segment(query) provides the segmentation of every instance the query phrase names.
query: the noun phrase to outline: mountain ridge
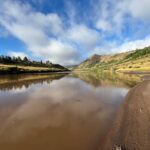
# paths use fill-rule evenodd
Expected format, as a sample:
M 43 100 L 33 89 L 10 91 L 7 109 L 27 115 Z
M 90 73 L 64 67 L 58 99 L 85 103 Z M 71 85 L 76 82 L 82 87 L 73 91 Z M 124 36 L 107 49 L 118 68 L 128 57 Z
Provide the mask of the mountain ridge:
M 98 70 L 102 71 L 107 70 L 112 70 L 112 69 L 116 71 L 124 72 L 139 71 L 146 71 L 150 72 L 150 46 L 142 49 L 139 49 L 131 51 L 116 54 L 108 55 L 101 55 L 95 54 L 91 56 L 81 63 L 74 69 L 77 71 L 79 71 L 84 70 L 82 71 L 89 70 Z

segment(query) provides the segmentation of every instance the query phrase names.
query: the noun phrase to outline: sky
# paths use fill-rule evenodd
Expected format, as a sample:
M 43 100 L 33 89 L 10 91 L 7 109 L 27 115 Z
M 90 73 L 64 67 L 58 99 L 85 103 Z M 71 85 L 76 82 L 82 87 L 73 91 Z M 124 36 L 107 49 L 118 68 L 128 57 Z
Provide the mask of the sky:
M 150 45 L 150 0 L 0 0 L 0 55 L 19 56 L 23 58 L 25 56 L 35 60 L 49 60 L 54 63 L 58 63 L 66 66 L 78 64 L 88 57 L 94 54 L 114 54 L 146 47 Z

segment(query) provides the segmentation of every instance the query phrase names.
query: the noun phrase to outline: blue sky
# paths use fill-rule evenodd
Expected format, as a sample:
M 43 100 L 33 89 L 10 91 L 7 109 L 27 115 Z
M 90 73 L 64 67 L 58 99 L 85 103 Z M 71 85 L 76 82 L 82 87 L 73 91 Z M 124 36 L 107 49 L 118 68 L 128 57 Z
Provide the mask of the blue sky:
M 31 59 L 41 60 L 40 59 L 52 61 L 54 63 L 59 63 L 65 65 L 69 65 L 78 64 L 86 58 L 93 54 L 111 54 L 118 53 L 145 47 L 150 45 L 150 0 L 76 0 L 0 0 L 0 54 L 6 55 L 26 57 L 27 56 Z

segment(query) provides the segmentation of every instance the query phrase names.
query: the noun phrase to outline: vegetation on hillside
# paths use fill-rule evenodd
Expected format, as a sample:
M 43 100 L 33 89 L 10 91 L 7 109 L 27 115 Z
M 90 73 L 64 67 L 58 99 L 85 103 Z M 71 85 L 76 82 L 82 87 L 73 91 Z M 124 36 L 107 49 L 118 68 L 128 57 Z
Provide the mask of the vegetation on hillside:
M 58 64 L 53 64 L 49 61 L 44 62 L 40 61 L 34 61 L 30 60 L 26 57 L 25 56 L 22 60 L 21 57 L 16 57 L 4 56 L 0 56 L 0 74 L 7 73 L 32 73 L 49 72 L 53 72 L 68 71 L 68 69 Z
M 93 56 L 88 59 L 79 65 L 75 70 L 82 71 L 82 70 L 85 71 L 93 70 L 96 71 L 108 71 L 123 72 L 150 72 L 150 47 L 146 47 L 146 48 L 128 52 L 112 55 L 99 55 L 99 61 L 91 61 L 93 60 Z
M 147 47 L 141 50 L 137 50 L 134 52 L 129 54 L 124 58 L 127 59 L 133 60 L 139 58 L 143 56 L 147 56 L 145 55 L 149 56 L 147 55 L 150 54 L 150 47 Z
M 15 57 L 5 56 L 1 55 L 0 58 L 0 63 L 5 64 L 14 64 L 18 65 L 19 63 L 19 65 L 28 66 L 43 67 L 54 67 L 58 68 L 63 69 L 64 67 L 58 64 L 53 64 L 49 61 L 46 61 L 45 63 L 41 61 L 34 61 L 30 60 L 26 57 L 23 58 L 23 59 L 20 57 Z

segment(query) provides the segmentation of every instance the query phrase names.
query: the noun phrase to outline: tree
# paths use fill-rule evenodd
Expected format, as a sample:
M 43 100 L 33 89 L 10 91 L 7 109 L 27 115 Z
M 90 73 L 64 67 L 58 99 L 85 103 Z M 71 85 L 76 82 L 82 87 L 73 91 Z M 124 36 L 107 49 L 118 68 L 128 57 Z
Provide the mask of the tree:
M 48 59 L 46 62 L 47 65 L 51 65 L 52 64 Z
M 17 60 L 21 62 L 22 60 L 20 56 L 16 57 L 19 59 Z
M 25 56 L 23 60 L 24 62 L 28 62 L 29 61 L 27 57 Z

